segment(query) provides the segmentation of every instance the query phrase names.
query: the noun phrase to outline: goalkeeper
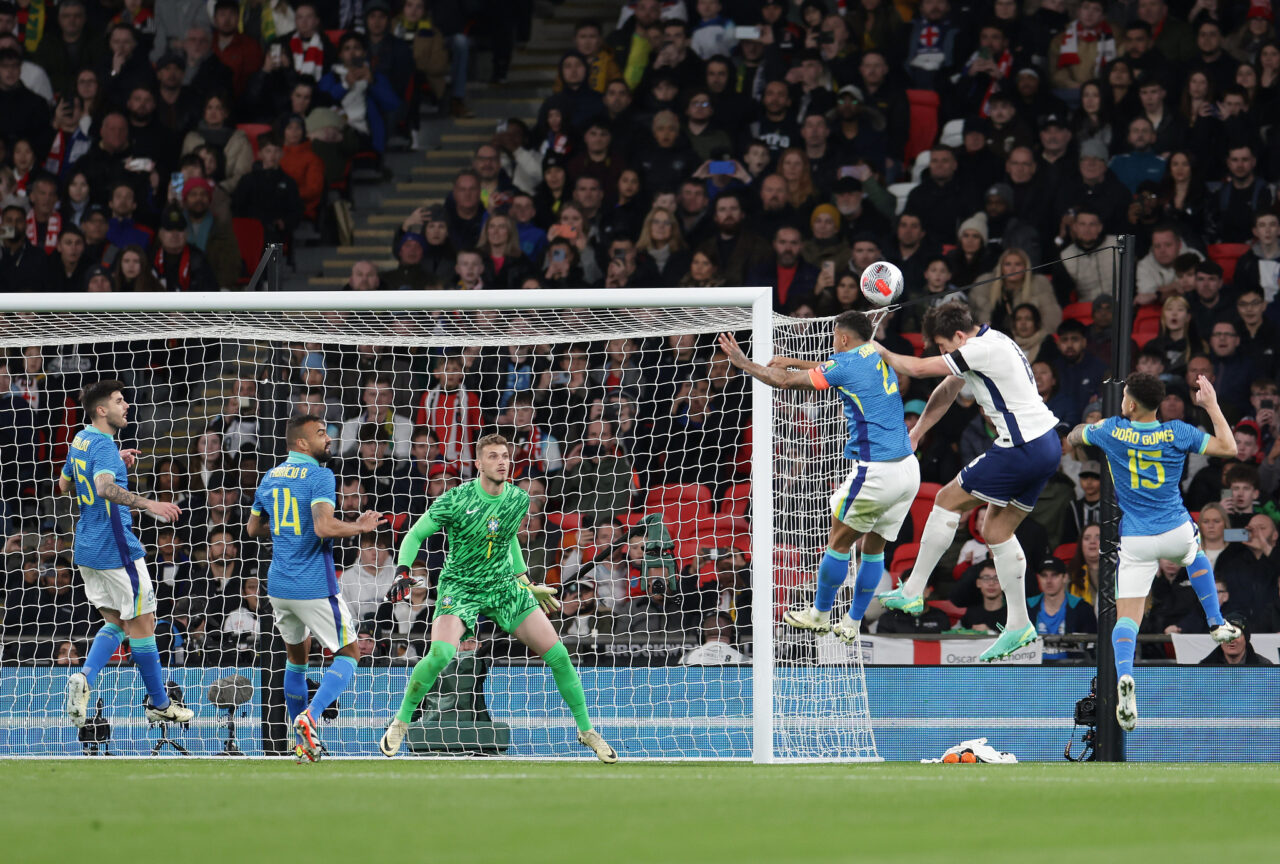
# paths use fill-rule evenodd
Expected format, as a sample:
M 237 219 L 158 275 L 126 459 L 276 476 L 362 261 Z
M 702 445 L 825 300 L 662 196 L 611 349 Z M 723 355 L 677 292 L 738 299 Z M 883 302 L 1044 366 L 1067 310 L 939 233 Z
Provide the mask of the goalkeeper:
M 379 741 L 380 752 L 389 757 L 396 755 L 416 709 L 454 657 L 460 641 L 474 636 L 478 615 L 484 615 L 538 654 L 551 670 L 557 687 L 571 711 L 578 728 L 578 741 L 593 751 L 603 763 L 616 763 L 617 753 L 590 724 L 580 677 L 545 612 L 559 608 L 554 588 L 532 585 L 525 574 L 526 568 L 517 535 L 528 511 L 529 497 L 525 491 L 506 481 L 511 468 L 508 441 L 500 435 L 486 435 L 476 443 L 478 477 L 441 495 L 409 531 L 399 550 L 397 578 L 386 598 L 395 603 L 421 582 L 409 573 L 425 539 L 443 528 L 448 534 L 448 551 L 438 586 L 429 653 L 415 665 L 401 707 Z

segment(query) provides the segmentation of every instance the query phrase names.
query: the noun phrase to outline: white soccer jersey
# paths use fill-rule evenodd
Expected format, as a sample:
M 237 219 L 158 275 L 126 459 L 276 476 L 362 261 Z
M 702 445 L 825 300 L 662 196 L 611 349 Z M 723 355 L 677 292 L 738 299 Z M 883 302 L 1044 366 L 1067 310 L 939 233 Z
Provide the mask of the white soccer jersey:
M 995 446 L 1012 447 L 1034 440 L 1057 426 L 1059 420 L 1047 407 L 1038 393 L 1030 365 L 1021 349 L 1009 336 L 983 325 L 977 334 L 967 340 L 963 346 L 944 357 L 953 374 L 963 377 L 970 386 L 979 405 L 998 431 Z

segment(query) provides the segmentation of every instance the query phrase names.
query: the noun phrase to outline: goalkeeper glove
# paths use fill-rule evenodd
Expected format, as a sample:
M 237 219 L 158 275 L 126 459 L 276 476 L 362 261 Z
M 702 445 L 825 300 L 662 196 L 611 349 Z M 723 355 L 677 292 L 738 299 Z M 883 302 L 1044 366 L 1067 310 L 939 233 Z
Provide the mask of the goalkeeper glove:
M 526 574 L 521 574 L 518 578 L 524 588 L 530 591 L 544 613 L 549 614 L 559 609 L 561 604 L 554 596 L 557 592 L 556 588 L 544 585 L 535 585 L 531 583 Z
M 425 581 L 419 577 L 412 576 L 409 566 L 401 565 L 396 568 L 396 578 L 385 597 L 388 602 L 395 603 L 407 598 L 414 587 L 424 587 Z

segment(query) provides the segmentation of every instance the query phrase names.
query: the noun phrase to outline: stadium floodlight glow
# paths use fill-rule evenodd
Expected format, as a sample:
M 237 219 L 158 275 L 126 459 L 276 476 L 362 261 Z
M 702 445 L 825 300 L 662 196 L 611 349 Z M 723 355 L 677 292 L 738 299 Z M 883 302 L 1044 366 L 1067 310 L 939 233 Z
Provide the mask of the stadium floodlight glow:
M 323 407 L 334 412 L 334 449 L 351 446 L 342 471 L 360 460 L 348 415 L 358 413 L 364 376 L 375 371 L 392 380 L 415 424 L 425 412 L 417 395 L 436 386 L 435 354 L 458 353 L 477 365 L 516 345 L 538 372 L 517 386 L 514 375 L 477 375 L 479 403 L 506 416 L 511 387 L 528 387 L 551 428 L 572 430 L 558 442 L 561 461 L 585 441 L 592 407 L 565 393 L 574 381 L 587 381 L 611 400 L 609 418 L 633 414 L 669 431 L 661 442 L 635 422 L 629 453 L 650 461 L 633 479 L 666 465 L 675 436 L 670 405 L 691 400 L 698 381 L 710 380 L 709 357 L 682 353 L 690 340 L 708 348 L 717 332 L 751 333 L 751 358 L 766 365 L 775 353 L 819 361 L 832 351 L 829 321 L 775 316 L 769 287 L 603 290 L 0 294 L 0 346 L 44 359 L 44 368 L 28 383 L 15 367 L 15 388 L 45 398 L 34 433 L 49 442 L 34 468 L 37 494 L 3 514 L 29 531 L 53 524 L 54 544 L 70 539 L 71 499 L 53 496 L 57 435 L 80 417 L 73 387 L 94 377 L 120 377 L 131 390 L 132 424 L 122 435 L 146 454 L 129 481 L 145 487 L 162 457 L 194 455 L 191 471 L 175 480 L 194 487 L 215 477 L 242 497 L 253 492 L 246 459 L 257 449 L 256 472 L 270 468 L 282 448 L 276 431 L 308 386 L 302 373 L 319 368 L 327 375 Z M 721 585 L 711 551 L 749 553 L 749 570 L 682 632 L 700 638 L 686 642 L 653 623 L 671 615 L 625 612 L 630 628 L 605 633 L 601 618 L 565 642 L 576 653 L 593 719 L 623 759 L 750 759 L 757 762 L 877 760 L 860 657 L 828 637 L 791 634 L 778 622 L 783 607 L 810 593 L 830 522 L 827 497 L 848 470 L 841 455 L 845 432 L 837 400 L 814 392 L 775 391 L 753 380 L 741 388 L 741 409 L 720 419 L 734 447 L 689 446 L 677 452 L 690 471 L 717 477 L 714 502 L 664 510 L 679 561 L 705 566 L 703 584 Z M 203 666 L 181 665 L 177 646 L 167 649 L 166 670 L 190 695 L 197 717 L 182 741 L 196 756 L 220 750 L 218 708 L 200 698 L 216 680 L 238 673 L 255 683 L 247 714 L 264 718 L 261 727 L 242 724 L 240 744 L 250 756 L 274 753 L 269 715 L 285 660 L 268 615 L 231 607 L 215 624 L 198 603 L 185 609 L 186 638 L 184 652 L 210 651 Z M 508 757 L 591 758 L 573 743 L 573 724 L 545 675 L 523 669 L 524 659 L 493 665 L 485 658 L 480 711 L 509 734 Z M 66 666 L 4 664 L 0 675 L 0 756 L 75 755 L 79 745 L 61 710 Z M 412 663 L 359 669 L 325 741 L 332 755 L 379 757 L 374 743 L 398 702 Z M 143 753 L 149 745 L 132 671 L 107 667 L 95 688 L 113 728 L 112 750 L 123 755 Z M 732 620 L 749 613 L 753 633 L 742 662 L 713 666 L 681 665 L 679 656 L 700 643 L 702 615 L 722 612 Z M 562 563 L 590 546 L 590 536 L 551 526 L 542 513 L 541 558 Z M 52 652 L 52 635 L 4 632 L 5 660 Z M 628 358 L 654 379 L 634 394 L 611 377 Z M 211 469 L 202 439 L 211 430 L 239 444 Z M 137 518 L 157 586 L 165 577 L 151 555 L 159 527 L 144 514 Z M 406 442 L 395 439 L 388 458 L 396 477 L 413 468 Z M 389 651 L 413 649 L 397 611 L 390 620 Z M 445 458 L 466 476 L 465 442 L 439 441 Z M 365 566 L 353 555 L 344 574 L 356 591 Z M 230 398 L 255 406 L 252 418 L 231 413 Z M 633 352 L 620 361 L 603 347 L 619 340 Z M 651 662 L 642 666 L 622 655 L 639 645 Z M 226 641 L 215 654 L 208 646 L 215 626 Z M 634 493 L 635 516 L 653 501 Z M 588 485 L 609 479 L 580 467 Z M 749 500 L 729 496 L 750 481 Z M 406 512 L 419 514 L 427 501 L 415 500 Z M 750 609 L 734 605 L 750 589 Z M 616 611 L 609 621 L 617 629 L 625 616 Z M 218 597 L 228 608 L 245 599 Z M 619 611 L 635 598 L 615 597 Z M 849 602 L 844 589 L 834 614 Z

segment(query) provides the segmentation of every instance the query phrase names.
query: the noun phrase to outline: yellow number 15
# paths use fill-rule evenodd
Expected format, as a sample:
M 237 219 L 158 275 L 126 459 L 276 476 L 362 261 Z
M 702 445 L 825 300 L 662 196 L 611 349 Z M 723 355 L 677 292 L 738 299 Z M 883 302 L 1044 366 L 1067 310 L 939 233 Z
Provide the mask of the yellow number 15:
M 1130 473 L 1131 488 L 1135 489 L 1139 488 L 1154 489 L 1161 487 L 1166 479 L 1164 465 L 1159 461 L 1162 456 L 1162 451 L 1144 451 L 1128 449 L 1128 465 Z M 1140 475 L 1140 471 L 1154 467 L 1157 480 L 1153 481 L 1147 477 Z

